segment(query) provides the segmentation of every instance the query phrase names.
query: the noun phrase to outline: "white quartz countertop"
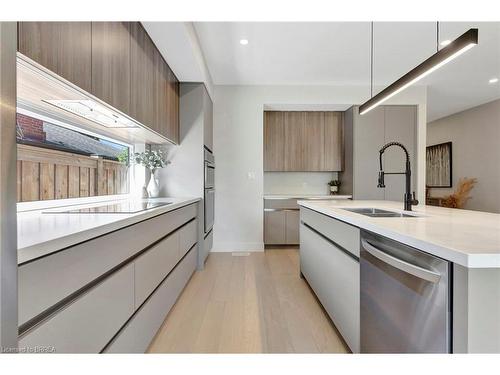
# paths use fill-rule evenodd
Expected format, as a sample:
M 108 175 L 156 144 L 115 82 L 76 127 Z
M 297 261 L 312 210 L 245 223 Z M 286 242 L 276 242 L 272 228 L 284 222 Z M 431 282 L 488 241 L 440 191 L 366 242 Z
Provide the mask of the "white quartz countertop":
M 413 207 L 413 214 L 419 216 L 414 218 L 374 218 L 347 211 L 342 208 L 376 208 L 402 212 L 402 202 L 349 200 L 339 201 L 306 201 L 298 201 L 299 206 L 305 207 L 369 231 L 392 239 L 461 265 L 470 268 L 500 268 L 500 214 L 420 205 Z
M 264 199 L 294 199 L 315 200 L 334 200 L 351 199 L 353 195 L 318 195 L 298 194 L 276 194 L 272 195 L 264 195 Z
M 84 214 L 44 213 L 50 209 L 24 212 L 18 212 L 17 217 L 18 239 L 18 264 L 40 257 L 79 243 L 127 226 L 199 201 L 201 198 L 156 198 L 154 199 L 139 199 L 139 201 L 152 202 L 165 202 L 170 204 L 134 213 L 115 213 L 107 214 L 103 213 L 95 214 L 88 213 Z M 129 201 L 121 199 L 117 200 L 90 203 L 63 207 L 65 210 L 99 206 Z M 130 199 L 136 202 L 137 199 Z

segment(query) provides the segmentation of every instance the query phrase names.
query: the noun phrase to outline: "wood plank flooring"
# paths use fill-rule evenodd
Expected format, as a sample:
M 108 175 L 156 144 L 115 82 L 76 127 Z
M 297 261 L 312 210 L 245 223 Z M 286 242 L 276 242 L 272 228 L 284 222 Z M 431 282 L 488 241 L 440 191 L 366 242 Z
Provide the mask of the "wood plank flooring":
M 346 353 L 348 350 L 337 331 L 305 281 L 299 277 L 299 257 L 298 250 L 294 248 L 280 248 L 258 253 L 252 253 L 248 256 L 234 256 L 230 253 L 211 253 L 207 261 L 205 269 L 195 273 L 169 314 L 149 348 L 148 352 L 157 353 Z

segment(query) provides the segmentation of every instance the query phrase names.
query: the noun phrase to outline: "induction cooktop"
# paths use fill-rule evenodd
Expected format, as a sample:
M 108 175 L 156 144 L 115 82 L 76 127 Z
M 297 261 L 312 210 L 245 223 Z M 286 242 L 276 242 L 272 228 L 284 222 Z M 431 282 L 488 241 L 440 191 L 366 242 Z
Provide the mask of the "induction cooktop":
M 49 214 L 56 214 L 54 213 L 63 214 L 130 214 L 139 212 L 167 205 L 172 204 L 171 202 L 153 202 L 131 201 L 127 201 L 129 202 L 124 202 L 90 207 L 74 209 L 66 209 L 45 211 L 42 213 Z

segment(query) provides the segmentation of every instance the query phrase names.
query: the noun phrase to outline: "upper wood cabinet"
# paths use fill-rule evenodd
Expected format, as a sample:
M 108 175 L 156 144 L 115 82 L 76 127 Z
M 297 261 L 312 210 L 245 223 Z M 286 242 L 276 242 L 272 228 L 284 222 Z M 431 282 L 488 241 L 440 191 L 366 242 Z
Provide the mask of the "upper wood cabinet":
M 159 52 L 155 49 L 154 57 L 155 75 L 154 83 L 156 99 L 154 103 L 155 107 L 155 122 L 154 127 L 156 131 L 177 143 L 179 142 L 179 120 L 178 116 L 179 108 L 179 82 Z
M 179 82 L 141 24 L 136 22 L 21 22 L 17 24 L 19 29 L 18 50 L 25 55 L 136 120 L 147 127 L 174 142 L 179 143 Z
M 265 111 L 264 116 L 264 171 L 342 171 L 343 159 L 342 118 L 341 112 L 303 111 L 289 111 L 285 112 L 273 111 Z
M 325 170 L 324 165 L 324 158 L 325 140 L 324 136 L 325 126 L 325 112 L 306 112 L 305 115 L 304 144 L 304 156 L 305 170 L 310 171 L 321 171 Z
M 92 22 L 92 94 L 125 113 L 129 113 L 131 100 L 130 93 L 130 79 L 131 75 L 130 68 L 130 22 Z
M 92 81 L 91 76 L 92 66 L 91 55 L 92 57 L 91 22 L 20 22 L 18 25 L 18 50 L 28 57 L 64 78 L 85 90 L 90 92 L 92 87 Z
M 167 101 L 168 121 L 166 130 L 168 138 L 177 143 L 181 142 L 180 141 L 179 128 L 179 109 L 180 87 L 179 81 L 171 69 L 167 65 L 168 71 Z
M 157 117 L 155 105 L 153 98 L 157 91 L 157 87 L 155 84 L 155 80 L 158 74 L 156 70 L 156 65 L 158 62 L 155 47 L 153 43 L 144 29 L 138 22 L 131 25 L 131 39 L 130 48 L 131 58 L 130 62 L 131 74 L 131 97 L 130 112 L 131 116 L 140 122 L 158 132 L 157 125 Z
M 284 138 L 285 134 L 284 129 L 284 112 L 265 111 L 264 114 L 264 171 L 284 171 L 284 144 L 285 146 Z
M 305 144 L 306 133 L 305 112 L 285 112 L 284 115 L 285 133 L 284 142 L 284 171 L 303 171 L 307 170 L 306 151 L 306 142 Z
M 153 82 L 154 84 L 154 94 L 156 98 L 153 104 L 154 106 L 154 113 L 155 117 L 153 126 L 156 131 L 161 134 L 166 134 L 169 120 L 168 111 L 168 91 L 169 83 L 168 68 L 161 55 L 155 48 L 154 50 L 154 70 L 155 74 Z
M 335 171 L 339 171 L 343 170 L 344 151 L 343 142 L 343 115 L 339 112 L 325 112 L 324 115 L 325 122 L 324 123 L 324 143 L 323 166 L 323 170 Z

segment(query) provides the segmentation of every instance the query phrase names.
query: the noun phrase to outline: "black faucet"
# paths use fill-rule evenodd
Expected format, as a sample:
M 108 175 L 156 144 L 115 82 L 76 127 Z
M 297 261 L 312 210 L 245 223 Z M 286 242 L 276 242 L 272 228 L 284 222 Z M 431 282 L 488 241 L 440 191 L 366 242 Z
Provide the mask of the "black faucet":
M 387 174 L 405 174 L 406 182 L 404 198 L 404 210 L 408 211 L 412 211 L 412 205 L 418 205 L 418 201 L 415 197 L 415 192 L 411 193 L 411 174 L 410 159 L 409 154 L 405 146 L 398 142 L 389 142 L 380 149 L 379 154 L 380 169 L 379 174 L 377 187 L 381 188 L 385 188 L 384 175 Z M 405 153 L 406 157 L 406 165 L 405 172 L 383 172 L 382 156 L 386 149 L 392 146 L 398 146 L 402 148 Z

